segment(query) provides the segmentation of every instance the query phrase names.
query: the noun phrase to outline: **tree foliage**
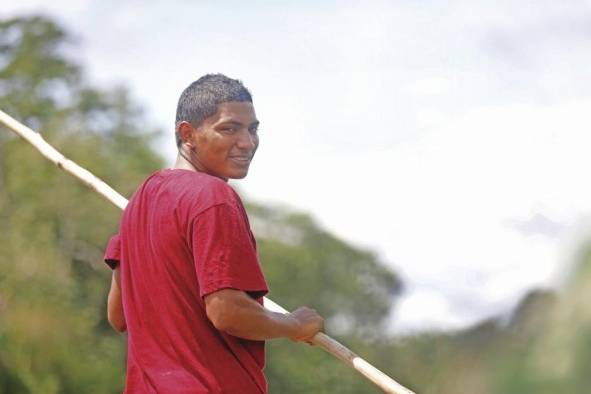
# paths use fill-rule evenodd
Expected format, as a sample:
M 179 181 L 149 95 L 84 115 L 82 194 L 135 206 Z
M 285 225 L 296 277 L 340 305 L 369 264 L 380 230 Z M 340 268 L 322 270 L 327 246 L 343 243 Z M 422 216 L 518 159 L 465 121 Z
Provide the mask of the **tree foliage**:
M 100 263 L 105 240 L 116 229 L 119 211 L 52 166 L 32 148 L 3 130 L 0 140 L 0 393 L 44 393 L 115 392 L 121 390 L 125 347 L 124 338 L 113 334 L 105 322 L 105 301 L 110 276 Z M 38 17 L 11 19 L 0 24 L 0 108 L 38 129 L 47 140 L 75 161 L 88 168 L 128 195 L 144 176 L 161 165 L 161 160 L 150 147 L 151 134 L 136 126 L 142 118 L 122 89 L 103 91 L 84 85 L 79 67 L 62 52 L 68 39 L 64 31 L 52 21 Z M 131 154 L 120 154 L 127 149 Z
M 354 349 L 365 349 L 362 354 L 370 356 L 372 345 L 380 347 L 379 338 L 384 335 L 384 322 L 401 287 L 399 279 L 380 262 L 373 253 L 349 245 L 319 227 L 309 216 L 284 209 L 265 207 L 251 203 L 247 207 L 258 242 L 258 247 L 266 275 L 269 280 L 273 299 L 290 308 L 305 305 L 313 306 L 325 317 L 329 333 Z M 326 354 L 317 350 L 295 345 L 285 341 L 270 341 L 266 371 L 271 393 L 349 393 L 370 392 L 376 389 L 371 385 Z M 382 368 L 389 368 L 392 360 L 387 357 L 378 365 Z

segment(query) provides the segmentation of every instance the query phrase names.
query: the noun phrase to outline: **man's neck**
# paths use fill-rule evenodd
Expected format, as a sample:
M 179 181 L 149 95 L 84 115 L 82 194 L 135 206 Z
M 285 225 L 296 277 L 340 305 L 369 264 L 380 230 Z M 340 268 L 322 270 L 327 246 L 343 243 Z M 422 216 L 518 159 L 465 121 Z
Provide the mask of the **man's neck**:
M 179 153 L 177 156 L 174 166 L 171 168 L 176 169 L 183 169 L 197 172 L 197 171 L 193 165 L 189 162 Z
M 186 159 L 179 153 L 177 156 L 176 161 L 172 169 L 181 169 L 188 170 L 196 172 L 205 172 L 198 169 Z M 217 177 L 225 182 L 228 182 L 228 179 L 220 177 Z

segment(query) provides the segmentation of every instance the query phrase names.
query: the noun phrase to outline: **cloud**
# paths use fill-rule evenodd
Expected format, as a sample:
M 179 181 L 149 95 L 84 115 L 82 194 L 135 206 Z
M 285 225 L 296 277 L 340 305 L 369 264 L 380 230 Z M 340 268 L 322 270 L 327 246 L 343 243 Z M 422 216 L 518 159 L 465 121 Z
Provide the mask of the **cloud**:
M 511 220 L 507 221 L 508 225 L 523 234 L 529 236 L 540 235 L 552 238 L 559 237 L 567 227 L 566 225 L 555 221 L 540 213 L 536 213 L 526 220 Z

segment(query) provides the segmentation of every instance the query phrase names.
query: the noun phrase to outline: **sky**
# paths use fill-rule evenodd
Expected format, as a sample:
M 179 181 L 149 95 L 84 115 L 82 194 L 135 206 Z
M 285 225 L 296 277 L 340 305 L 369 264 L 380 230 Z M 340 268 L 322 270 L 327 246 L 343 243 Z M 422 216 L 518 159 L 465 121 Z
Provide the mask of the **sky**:
M 0 18 L 35 12 L 53 16 L 77 38 L 71 54 L 86 68 L 90 82 L 101 87 L 126 86 L 147 111 L 150 123 L 166 131 L 159 145 L 169 166 L 175 158 L 173 122 L 178 95 L 188 84 L 207 72 L 220 72 L 242 80 L 252 92 L 260 124 L 260 147 L 247 178 L 234 184 L 250 199 L 308 212 L 334 234 L 358 246 L 374 250 L 403 280 L 406 288 L 390 319 L 390 330 L 400 334 L 424 330 L 461 328 L 491 316 L 509 312 L 530 288 L 559 286 L 567 277 L 578 245 L 591 231 L 591 187 L 587 179 L 591 161 L 588 126 L 591 95 L 591 1 L 506 0 L 490 1 L 366 1 L 238 2 L 56 0 L 50 3 L 36 0 L 5 0 L 0 10 Z

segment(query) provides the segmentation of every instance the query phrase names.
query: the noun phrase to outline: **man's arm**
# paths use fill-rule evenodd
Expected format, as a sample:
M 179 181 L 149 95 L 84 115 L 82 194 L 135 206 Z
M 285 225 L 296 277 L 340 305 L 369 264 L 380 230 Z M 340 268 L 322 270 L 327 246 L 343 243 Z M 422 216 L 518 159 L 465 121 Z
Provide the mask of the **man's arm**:
M 313 309 L 302 307 L 287 315 L 267 310 L 244 292 L 239 290 L 231 289 L 222 289 L 204 297 L 207 316 L 216 328 L 231 335 L 252 340 L 263 340 L 282 337 L 286 337 L 296 341 L 310 341 L 313 336 L 324 328 L 324 320 Z
M 113 271 L 111 285 L 108 297 L 108 308 L 107 313 L 108 321 L 115 330 L 121 333 L 126 331 L 126 323 L 123 308 L 121 295 L 120 272 L 120 268 L 118 265 Z

